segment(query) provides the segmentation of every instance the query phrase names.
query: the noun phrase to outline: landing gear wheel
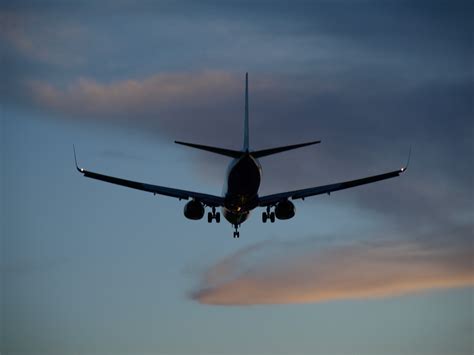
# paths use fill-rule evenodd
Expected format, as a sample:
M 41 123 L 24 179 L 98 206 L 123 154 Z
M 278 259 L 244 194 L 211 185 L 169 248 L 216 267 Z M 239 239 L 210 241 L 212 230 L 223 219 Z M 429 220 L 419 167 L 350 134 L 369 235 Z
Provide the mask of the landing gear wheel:
M 274 223 L 275 221 L 275 213 L 273 212 L 271 212 L 269 216 L 271 223 Z
M 266 223 L 268 218 L 268 214 L 266 212 L 262 212 L 262 222 L 265 223 Z
M 239 238 L 240 236 L 239 231 L 238 233 L 238 229 L 239 225 L 238 224 L 234 224 L 234 226 L 235 230 L 233 234 L 233 238 Z
M 217 210 L 215 208 L 215 207 L 212 208 L 212 212 L 208 212 L 208 223 L 212 223 L 212 220 L 215 219 L 216 223 L 220 223 L 220 213 L 215 211 Z

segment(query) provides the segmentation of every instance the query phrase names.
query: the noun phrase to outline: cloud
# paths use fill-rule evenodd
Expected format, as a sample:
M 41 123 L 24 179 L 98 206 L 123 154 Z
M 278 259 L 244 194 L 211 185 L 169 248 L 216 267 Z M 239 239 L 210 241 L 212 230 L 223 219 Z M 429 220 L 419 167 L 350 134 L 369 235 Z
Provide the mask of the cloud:
M 4 48 L 9 56 L 15 56 L 17 60 L 27 58 L 31 60 L 30 65 L 36 61 L 40 63 L 47 64 L 53 66 L 61 66 L 70 70 L 71 66 L 79 65 L 84 63 L 84 59 L 79 55 L 78 50 L 71 46 L 72 42 L 79 42 L 85 31 L 82 27 L 64 20 L 52 22 L 51 18 L 44 16 L 38 16 L 37 14 L 16 12 L 11 10 L 5 11 L 0 9 L 0 22 L 2 22 L 4 30 L 0 34 L 0 39 L 9 45 Z M 7 63 L 1 63 L 3 67 L 10 65 Z M 12 49 L 16 54 L 9 53 Z
M 474 284 L 474 274 L 472 268 L 472 248 L 466 247 L 465 242 L 457 244 L 453 239 L 465 239 L 472 231 L 472 226 L 463 230 L 454 230 L 443 235 L 445 243 L 429 245 L 408 240 L 396 242 L 369 242 L 352 244 L 325 246 L 318 246 L 316 239 L 290 242 L 268 241 L 252 245 L 234 253 L 220 261 L 208 269 L 196 289 L 190 294 L 191 298 L 203 304 L 228 305 L 284 304 L 309 303 L 347 299 L 364 299 L 394 296 L 432 289 L 470 286 Z
M 28 83 L 35 98 L 40 105 L 67 113 L 80 115 L 91 114 L 96 116 L 136 114 L 147 115 L 152 112 L 156 112 L 162 109 L 178 106 L 184 103 L 188 105 L 194 103 L 211 92 L 222 95 L 235 89 L 237 83 L 230 74 L 223 72 L 205 72 L 197 74 L 175 73 L 167 73 L 157 74 L 142 80 L 126 80 L 109 83 L 101 83 L 93 79 L 81 78 L 67 86 L 64 90 L 44 82 L 34 81 Z
M 55 113 L 60 117 L 73 118 L 83 120 L 96 120 L 119 124 L 130 124 L 139 129 L 157 134 L 166 133 L 181 138 L 186 135 L 194 137 L 199 135 L 201 141 L 214 138 L 216 143 L 228 142 L 228 138 L 219 134 L 223 129 L 241 131 L 243 111 L 243 98 L 244 76 L 218 70 L 204 71 L 194 72 L 166 72 L 154 74 L 141 79 L 119 80 L 104 82 L 82 77 L 64 86 L 57 85 L 41 80 L 29 80 L 24 84 L 28 92 L 27 96 L 35 108 Z M 281 91 L 275 83 L 275 79 L 264 76 L 252 81 L 252 94 L 266 92 L 278 95 Z M 234 136 L 240 141 L 240 134 Z

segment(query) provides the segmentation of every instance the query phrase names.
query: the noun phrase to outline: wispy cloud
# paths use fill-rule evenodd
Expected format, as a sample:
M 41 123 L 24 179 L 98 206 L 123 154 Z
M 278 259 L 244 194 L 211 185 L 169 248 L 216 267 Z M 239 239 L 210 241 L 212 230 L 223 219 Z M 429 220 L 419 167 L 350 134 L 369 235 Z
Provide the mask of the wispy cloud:
M 27 98 L 35 107 L 50 113 L 56 113 L 59 117 L 78 118 L 82 120 L 100 120 L 115 124 L 133 123 L 134 127 L 148 132 L 161 133 L 165 132 L 184 139 L 183 134 L 199 135 L 201 140 L 213 138 L 219 140 L 220 135 L 216 135 L 216 131 L 224 127 L 240 131 L 241 119 L 243 112 L 243 73 L 236 74 L 231 72 L 215 70 L 204 70 L 200 71 L 162 72 L 136 79 L 103 81 L 82 77 L 65 85 L 54 84 L 44 80 L 30 80 L 25 82 L 28 93 Z M 276 79 L 264 75 L 252 81 L 252 94 L 264 93 L 278 95 L 279 90 L 275 84 Z M 190 124 L 194 128 L 189 131 Z
M 221 96 L 240 87 L 241 82 L 234 80 L 233 76 L 224 72 L 211 71 L 213 72 L 189 73 L 167 73 L 157 74 L 142 80 L 125 80 L 108 83 L 102 83 L 92 79 L 80 78 L 63 89 L 52 85 L 46 82 L 34 81 L 30 82 L 29 86 L 38 103 L 47 107 L 63 111 L 70 114 L 83 114 L 88 113 L 97 116 L 132 113 L 139 114 L 146 114 L 179 105 L 185 102 L 187 105 L 213 92 Z
M 474 284 L 474 274 L 472 268 L 472 252 L 470 248 L 429 246 L 408 241 L 392 242 L 375 242 L 319 247 L 315 239 L 290 242 L 270 241 L 252 245 L 234 253 L 215 264 L 205 274 L 196 290 L 191 293 L 191 298 L 203 304 L 226 305 L 240 305 L 308 303 L 346 299 L 362 299 L 395 296 L 430 289 L 468 286 Z M 445 239 L 465 237 L 446 234 Z

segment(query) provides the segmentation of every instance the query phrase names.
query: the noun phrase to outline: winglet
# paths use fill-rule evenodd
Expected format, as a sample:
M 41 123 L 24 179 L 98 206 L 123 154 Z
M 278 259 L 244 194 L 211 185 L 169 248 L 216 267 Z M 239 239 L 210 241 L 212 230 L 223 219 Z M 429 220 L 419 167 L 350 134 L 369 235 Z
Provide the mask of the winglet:
M 408 157 L 406 164 L 403 168 L 400 169 L 401 172 L 403 172 L 407 170 L 410 162 L 411 154 L 411 147 L 410 145 Z
M 75 163 L 76 168 L 79 172 L 83 173 L 84 171 L 84 169 L 80 168 L 79 167 L 77 161 L 76 153 L 74 144 L 73 143 L 73 148 Z

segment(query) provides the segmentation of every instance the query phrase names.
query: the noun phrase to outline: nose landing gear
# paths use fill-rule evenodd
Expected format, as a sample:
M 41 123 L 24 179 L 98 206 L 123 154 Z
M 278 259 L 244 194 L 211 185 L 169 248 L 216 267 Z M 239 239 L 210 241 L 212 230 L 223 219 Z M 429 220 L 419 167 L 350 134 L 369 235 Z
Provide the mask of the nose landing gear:
M 234 226 L 235 230 L 233 234 L 233 238 L 239 238 L 240 236 L 238 229 L 239 225 L 238 224 L 234 224 Z

